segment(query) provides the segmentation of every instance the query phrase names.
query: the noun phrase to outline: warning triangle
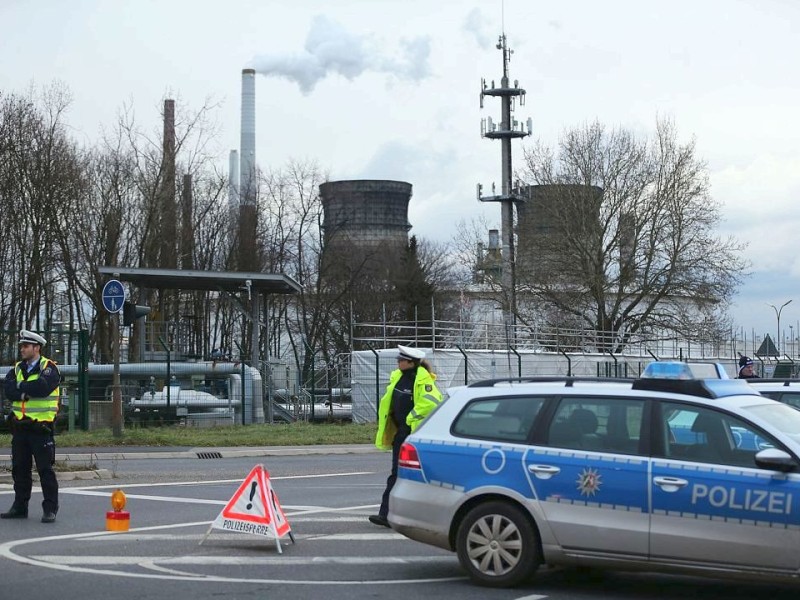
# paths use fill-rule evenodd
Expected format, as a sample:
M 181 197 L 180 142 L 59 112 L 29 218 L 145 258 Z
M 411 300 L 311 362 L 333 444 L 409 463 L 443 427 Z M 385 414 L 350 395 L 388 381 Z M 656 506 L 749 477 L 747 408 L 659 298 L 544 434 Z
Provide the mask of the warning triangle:
M 766 334 L 764 339 L 758 349 L 755 353 L 756 356 L 761 357 L 776 357 L 780 355 L 774 343 L 769 334 Z
M 269 492 L 272 517 L 272 522 L 273 528 L 279 537 L 282 537 L 291 532 L 290 526 L 276 494 L 272 488 L 268 474 L 266 476 L 266 481 Z
M 268 473 L 263 465 L 257 465 L 251 471 L 210 526 L 201 543 L 206 539 L 213 528 L 264 536 L 274 538 L 278 551 L 282 552 L 280 538 L 286 535 L 294 542 L 294 538 L 288 520 L 272 487 Z
M 263 524 L 270 524 L 271 520 L 270 515 L 271 511 L 267 505 L 267 488 L 264 475 L 265 471 L 263 465 L 258 465 L 253 468 L 222 511 L 221 516 L 225 518 Z

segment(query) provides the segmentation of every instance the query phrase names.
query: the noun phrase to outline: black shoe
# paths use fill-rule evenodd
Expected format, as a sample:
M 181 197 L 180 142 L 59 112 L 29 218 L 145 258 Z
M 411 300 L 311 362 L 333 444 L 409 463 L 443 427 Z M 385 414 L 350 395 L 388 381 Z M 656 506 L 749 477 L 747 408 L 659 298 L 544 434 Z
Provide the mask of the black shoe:
M 0 518 L 5 519 L 23 519 L 28 517 L 28 512 L 27 508 L 21 508 L 17 506 L 12 506 L 10 510 L 4 513 L 0 514 Z
M 41 521 L 43 523 L 51 523 L 55 522 L 56 518 L 56 513 L 52 511 L 45 511 L 42 516 Z
M 369 515 L 369 521 L 374 524 L 385 527 L 389 528 L 390 524 L 386 518 L 380 515 Z

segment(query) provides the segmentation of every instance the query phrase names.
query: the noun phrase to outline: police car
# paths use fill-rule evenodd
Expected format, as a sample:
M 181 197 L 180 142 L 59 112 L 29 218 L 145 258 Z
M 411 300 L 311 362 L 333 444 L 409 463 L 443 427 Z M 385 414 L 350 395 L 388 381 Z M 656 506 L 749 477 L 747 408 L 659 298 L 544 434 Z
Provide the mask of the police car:
M 487 380 L 454 390 L 400 449 L 398 480 L 391 494 L 388 520 L 395 530 L 412 539 L 456 552 L 460 563 L 475 583 L 505 588 L 524 582 L 542 565 L 580 565 L 775 580 L 797 580 L 800 569 L 800 411 L 758 394 L 745 380 L 693 379 L 684 363 L 653 363 L 638 380 L 605 380 L 562 377 Z
M 800 409 L 800 380 L 794 379 L 751 379 L 747 382 L 760 393 L 765 396 Z

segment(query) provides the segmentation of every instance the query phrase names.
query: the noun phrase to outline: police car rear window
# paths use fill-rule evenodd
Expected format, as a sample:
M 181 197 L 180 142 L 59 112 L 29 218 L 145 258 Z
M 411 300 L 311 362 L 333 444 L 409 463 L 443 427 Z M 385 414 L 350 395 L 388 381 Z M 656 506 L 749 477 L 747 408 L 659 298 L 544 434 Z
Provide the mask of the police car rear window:
M 527 440 L 530 429 L 544 402 L 544 397 L 517 396 L 513 397 L 496 397 L 473 400 L 465 407 L 455 420 L 451 429 L 452 434 L 456 436 L 511 442 L 523 442 Z

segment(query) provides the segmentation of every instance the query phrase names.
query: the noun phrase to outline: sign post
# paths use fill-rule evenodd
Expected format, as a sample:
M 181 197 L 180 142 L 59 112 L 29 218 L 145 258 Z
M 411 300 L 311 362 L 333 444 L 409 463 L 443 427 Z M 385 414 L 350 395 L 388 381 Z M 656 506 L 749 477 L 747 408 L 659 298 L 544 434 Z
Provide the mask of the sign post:
M 125 298 L 125 289 L 121 282 L 115 279 L 111 279 L 104 286 L 102 292 L 102 300 L 104 308 L 111 314 L 111 334 L 113 361 L 112 396 L 112 433 L 115 438 L 122 438 L 122 426 L 123 422 L 122 413 L 121 387 L 119 366 L 120 354 L 120 326 L 119 313 L 123 310 Z

